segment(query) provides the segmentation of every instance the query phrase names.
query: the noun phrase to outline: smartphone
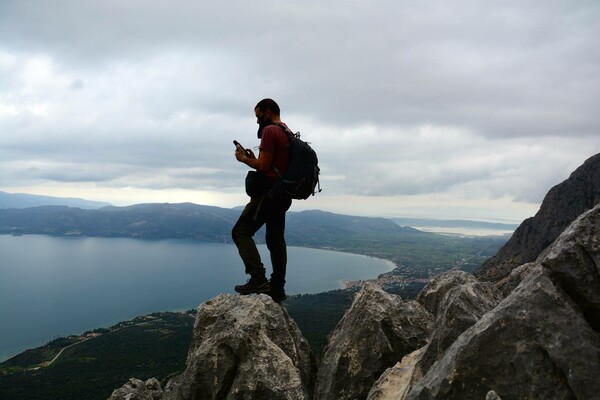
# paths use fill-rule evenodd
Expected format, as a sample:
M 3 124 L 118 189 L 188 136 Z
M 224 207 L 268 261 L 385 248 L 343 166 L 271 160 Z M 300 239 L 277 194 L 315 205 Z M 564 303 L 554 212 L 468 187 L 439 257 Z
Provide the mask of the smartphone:
M 242 149 L 247 157 L 251 157 L 251 155 L 249 151 L 247 151 L 245 147 L 240 144 L 237 140 L 233 140 L 234 145 L 237 147 L 239 145 Z

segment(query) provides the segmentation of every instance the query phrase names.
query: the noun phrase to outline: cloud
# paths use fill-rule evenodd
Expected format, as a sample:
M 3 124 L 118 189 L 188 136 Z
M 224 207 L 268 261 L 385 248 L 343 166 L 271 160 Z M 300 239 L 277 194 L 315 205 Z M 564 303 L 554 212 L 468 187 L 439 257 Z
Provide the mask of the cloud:
M 600 99 L 600 31 L 598 2 L 538 1 L 423 3 L 346 1 L 288 3 L 274 1 L 188 2 L 118 1 L 84 2 L 62 0 L 54 2 L 0 2 L 0 115 L 0 183 L 5 187 L 39 187 L 65 184 L 158 191 L 180 190 L 230 193 L 241 188 L 245 168 L 233 159 L 232 138 L 252 147 L 255 143 L 253 105 L 263 97 L 274 97 L 282 107 L 284 119 L 318 149 L 323 176 L 324 196 L 349 196 L 362 199 L 436 196 L 539 203 L 548 190 L 599 149 L 597 110 Z

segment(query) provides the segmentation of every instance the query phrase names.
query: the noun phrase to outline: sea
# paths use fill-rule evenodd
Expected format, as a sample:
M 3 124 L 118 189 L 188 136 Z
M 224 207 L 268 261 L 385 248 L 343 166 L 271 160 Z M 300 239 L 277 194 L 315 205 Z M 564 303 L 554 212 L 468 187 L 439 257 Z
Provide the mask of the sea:
M 106 327 L 137 316 L 160 311 L 181 311 L 195 308 L 201 303 L 221 293 L 233 293 L 233 286 L 245 282 L 247 277 L 235 246 L 230 244 L 181 240 L 143 240 L 124 238 L 70 238 L 39 235 L 10 236 L 0 234 L 0 363 L 26 349 L 40 346 L 57 337 L 80 334 L 101 327 Z M 342 288 L 342 282 L 375 278 L 380 274 L 391 271 L 395 266 L 391 261 L 333 251 L 293 247 L 288 247 L 287 294 L 315 293 Z M 259 245 L 259 250 L 269 274 L 270 268 L 268 252 L 264 245 Z

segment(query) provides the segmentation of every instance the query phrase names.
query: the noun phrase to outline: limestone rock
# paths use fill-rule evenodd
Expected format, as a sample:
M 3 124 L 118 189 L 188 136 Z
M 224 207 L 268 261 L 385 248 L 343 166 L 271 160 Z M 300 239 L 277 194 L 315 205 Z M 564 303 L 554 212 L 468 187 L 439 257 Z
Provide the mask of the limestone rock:
M 499 281 L 495 283 L 496 286 L 502 295 L 504 297 L 508 296 L 522 281 L 538 264 L 534 262 L 530 262 L 522 265 L 512 270 L 509 275 L 503 278 Z
M 398 364 L 384 373 L 371 390 L 369 398 L 381 400 L 389 399 L 400 400 L 404 399 L 411 387 L 423 377 L 436 360 L 442 357 L 447 348 L 465 331 L 474 324 L 486 313 L 498 305 L 502 298 L 493 285 L 487 282 L 478 282 L 474 276 L 463 272 L 453 271 L 438 276 L 420 293 L 419 298 L 431 307 L 437 309 L 437 316 L 429 343 L 425 347 L 406 357 Z
M 572 173 L 569 178 L 551 189 L 545 197 L 539 210 L 535 216 L 524 221 L 514 233 L 510 239 L 498 252 L 495 256 L 487 260 L 476 274 L 481 280 L 496 282 L 509 275 L 511 270 L 525 263 L 535 261 L 541 252 L 548 246 L 582 213 L 592 208 L 600 202 L 600 153 L 591 157 Z
M 186 371 L 166 386 L 164 400 L 205 399 L 285 399 L 294 400 L 311 398 L 315 371 L 315 359 L 306 341 L 283 307 L 275 303 L 267 295 L 243 296 L 223 294 L 199 306 L 190 349 L 188 354 Z
M 108 400 L 161 400 L 163 395 L 163 391 L 157 379 L 153 378 L 150 379 L 145 382 L 135 378 L 131 378 L 124 386 L 114 391 Z
M 386 369 L 394 365 L 406 355 L 425 345 L 433 323 L 433 317 L 417 301 L 403 301 L 399 296 L 388 294 L 375 284 L 366 284 L 356 296 L 351 306 L 330 336 L 319 370 L 315 395 L 316 400 L 324 400 L 365 399 L 373 384 Z
M 485 398 L 489 390 L 494 390 L 501 398 L 510 399 L 525 398 L 564 399 L 590 399 L 600 393 L 600 381 L 596 378 L 600 367 L 600 335 L 590 327 L 578 308 L 554 284 L 542 266 L 538 265 L 516 289 L 493 310 L 483 316 L 477 323 L 460 336 L 444 355 L 409 392 L 407 399 L 459 399 L 464 400 Z
M 596 331 L 600 331 L 600 204 L 591 210 L 583 214 L 567 229 L 561 235 L 548 249 L 541 254 L 538 260 L 550 273 L 553 280 L 560 288 L 566 292 L 582 311 L 587 321 Z
M 436 316 L 438 311 L 438 307 L 444 297 L 449 290 L 459 285 L 469 282 L 477 282 L 477 279 L 473 275 L 463 271 L 453 270 L 439 275 L 433 278 L 419 293 L 416 300 L 424 306 L 432 315 Z
M 420 371 L 417 370 L 418 363 L 427 347 L 424 347 L 404 357 L 401 362 L 386 370 L 375 383 L 368 394 L 367 400 L 404 400 L 407 394 L 412 386 L 413 382 L 417 381 L 422 377 Z
M 473 325 L 485 314 L 496 307 L 502 299 L 500 294 L 491 283 L 478 281 L 474 278 L 449 289 L 438 306 L 437 316 L 429 342 L 418 364 L 420 370 L 425 373 L 435 361 L 439 359 L 461 334 Z
M 486 396 L 485 400 L 502 400 L 501 398 L 495 391 L 491 390 L 486 395 Z

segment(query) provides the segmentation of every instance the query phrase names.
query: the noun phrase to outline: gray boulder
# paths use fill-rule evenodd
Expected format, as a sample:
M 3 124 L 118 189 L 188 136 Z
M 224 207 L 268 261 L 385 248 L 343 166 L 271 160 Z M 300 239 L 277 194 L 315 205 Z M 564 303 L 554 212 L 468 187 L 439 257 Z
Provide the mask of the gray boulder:
M 444 353 L 455 341 L 459 336 L 478 321 L 485 314 L 496 307 L 503 298 L 493 285 L 487 282 L 481 282 L 470 280 L 465 283 L 454 286 L 447 291 L 438 307 L 438 311 L 433 331 L 426 349 L 418 364 L 421 371 L 426 372 L 436 360 L 442 357 Z
M 600 393 L 600 382 L 597 377 L 600 366 L 600 335 L 591 328 L 579 310 L 554 284 L 542 267 L 538 266 L 514 291 L 493 310 L 482 317 L 476 324 L 461 335 L 442 357 L 409 392 L 407 399 L 483 399 L 491 389 L 502 398 L 511 399 L 523 398 L 566 399 L 590 399 Z
M 382 400 L 429 399 L 465 399 L 502 398 L 506 399 L 537 398 L 562 400 L 599 398 L 600 382 L 597 378 L 600 367 L 600 335 L 598 327 L 600 319 L 600 204 L 580 216 L 533 262 L 521 266 L 498 283 L 508 296 L 494 307 L 499 298 L 489 286 L 479 287 L 465 276 L 440 276 L 429 285 L 419 298 L 437 311 L 437 317 L 430 343 L 385 373 L 371 391 L 372 399 Z M 477 298 L 479 306 L 470 308 L 468 298 Z M 474 325 L 456 337 L 457 333 L 475 321 Z M 494 308 L 479 318 L 488 306 Z M 438 291 L 446 292 L 441 301 Z M 450 323 L 456 315 L 458 324 Z M 432 352 L 433 346 L 438 346 L 438 351 Z M 452 285 L 451 281 L 466 282 Z M 469 292 L 479 294 L 470 297 Z M 468 309 L 475 311 L 469 316 Z
M 352 305 L 332 333 L 319 369 L 315 397 L 319 400 L 365 399 L 373 384 L 386 369 L 392 366 L 406 355 L 424 346 L 431 331 L 433 320 L 432 316 L 417 301 L 404 301 L 398 296 L 386 293 L 383 289 L 375 284 L 366 284 L 356 296 Z
M 419 364 L 423 354 L 427 348 L 426 346 L 404 357 L 400 362 L 385 371 L 379 378 L 372 387 L 367 397 L 367 400 L 404 400 L 409 391 L 415 382 L 422 378 L 422 372 L 420 369 Z
M 436 316 L 438 313 L 438 307 L 441 302 L 448 291 L 455 287 L 469 282 L 474 283 L 479 281 L 473 275 L 463 271 L 454 270 L 439 275 L 430 280 L 428 284 L 418 293 L 416 300 L 424 306 L 432 315 Z
M 399 363 L 384 373 L 371 390 L 368 399 L 373 400 L 396 399 L 404 399 L 410 387 L 421 379 L 435 361 L 442 357 L 447 348 L 465 331 L 474 324 L 485 314 L 497 306 L 503 298 L 491 283 L 480 282 L 473 276 L 463 272 L 453 271 L 438 276 L 420 293 L 419 298 L 431 307 L 437 309 L 437 316 L 429 343 L 421 349 L 407 356 Z M 440 293 L 444 293 L 442 298 Z
M 110 397 L 109 400 L 161 400 L 163 395 L 163 391 L 157 379 L 153 378 L 150 379 L 145 382 L 135 378 L 131 378 L 127 383 L 120 388 L 115 390 Z
M 552 279 L 579 307 L 587 321 L 596 331 L 600 331 L 600 204 L 580 216 L 570 227 L 565 230 L 553 244 L 541 254 L 538 260 L 549 272 Z
M 295 399 L 311 399 L 314 381 L 315 359 L 306 341 L 283 307 L 275 303 L 267 295 L 243 296 L 223 294 L 199 306 L 185 371 L 166 386 L 164 400 L 205 399 Z
M 527 276 L 538 264 L 534 262 L 530 262 L 522 265 L 512 270 L 509 275 L 503 278 L 499 281 L 495 283 L 495 285 L 504 298 L 505 297 L 508 296 Z

